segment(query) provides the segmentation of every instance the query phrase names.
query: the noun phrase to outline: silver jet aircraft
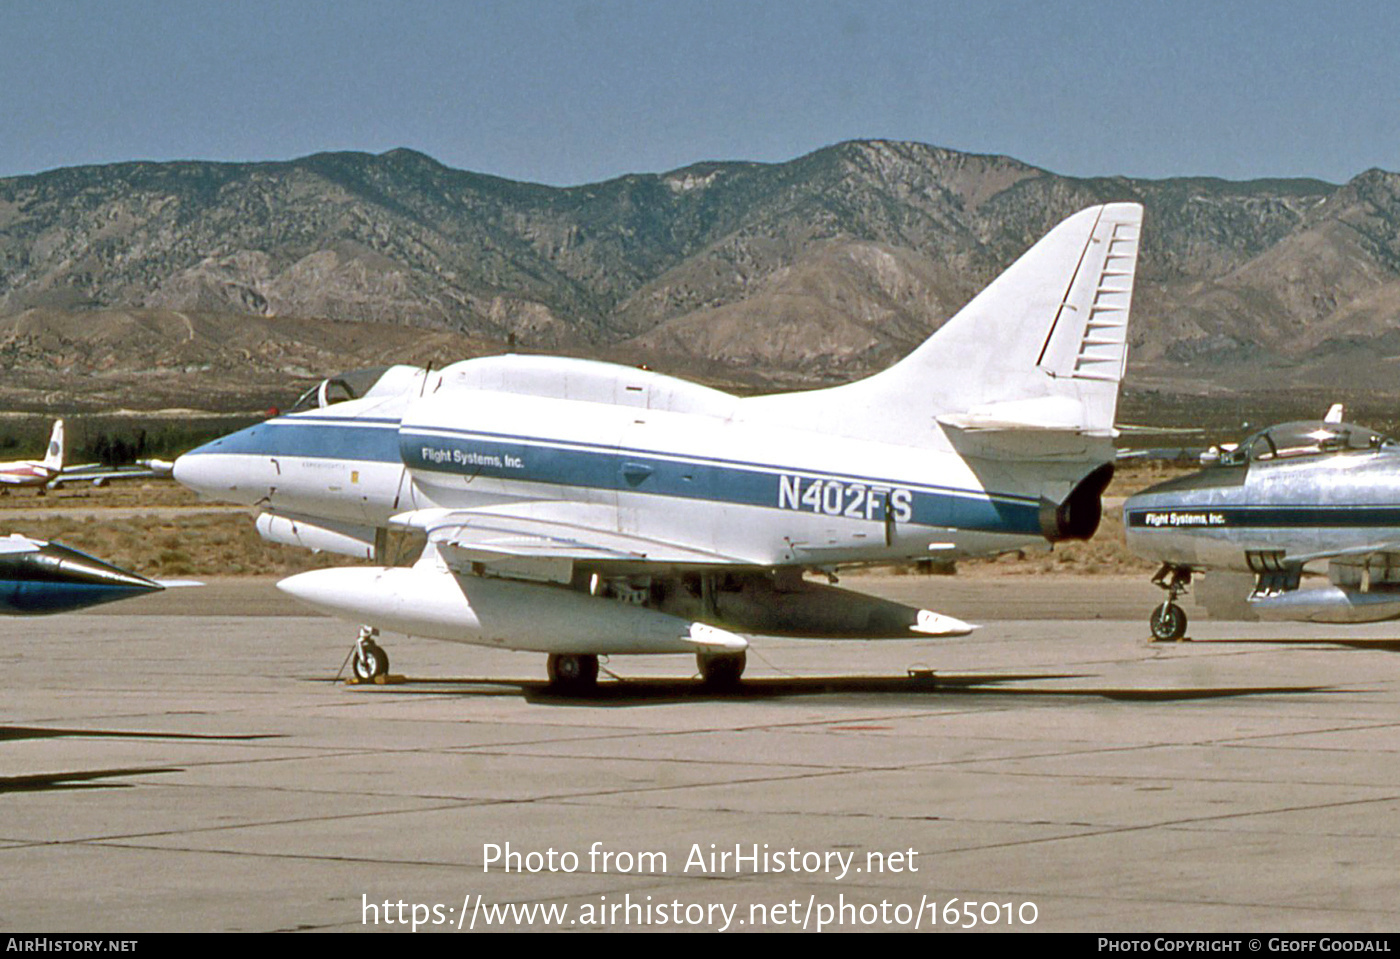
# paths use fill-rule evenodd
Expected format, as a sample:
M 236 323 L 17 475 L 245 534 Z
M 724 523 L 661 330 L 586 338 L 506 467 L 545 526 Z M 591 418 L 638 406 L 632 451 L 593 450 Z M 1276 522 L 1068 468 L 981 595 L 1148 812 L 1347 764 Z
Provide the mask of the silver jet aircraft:
M 745 668 L 746 634 L 833 638 L 921 638 L 964 635 L 973 628 L 957 619 L 809 581 L 802 574 L 847 566 L 988 554 L 1093 535 L 1114 456 L 1114 420 L 1139 243 L 1142 207 L 1125 203 L 1088 208 L 1063 221 L 909 356 L 880 374 L 843 386 L 809 392 L 743 398 L 644 370 L 576 359 L 507 355 L 463 361 L 435 371 L 399 365 L 378 373 L 366 388 L 349 376 L 328 380 L 310 394 L 311 408 L 272 419 L 188 452 L 175 463 L 175 479 L 207 496 L 257 505 L 259 530 L 269 539 L 373 559 L 382 556 L 388 529 L 421 529 L 428 543 L 414 566 L 325 569 L 293 576 L 278 585 L 313 606 L 364 625 L 353 668 L 363 678 L 384 673 L 388 660 L 374 639 L 378 629 L 548 655 L 548 673 L 557 686 L 584 690 L 596 681 L 599 655 L 694 652 L 705 681 L 732 684 Z
M 1163 563 L 1153 581 L 1168 591 L 1167 600 L 1150 615 L 1154 638 L 1173 641 L 1185 635 L 1187 619 L 1176 601 L 1200 570 L 1217 571 L 1227 591 L 1245 577 L 1253 577 L 1253 588 L 1225 614 L 1268 619 L 1345 623 L 1377 621 L 1400 617 L 1400 445 L 1371 430 L 1342 421 L 1342 409 L 1335 405 L 1324 420 L 1286 423 L 1254 434 L 1236 447 L 1208 454 L 1205 469 L 1152 486 L 1128 499 L 1123 508 L 1128 545 L 1135 553 Z M 1300 589 L 1306 564 L 1327 563 L 1329 584 Z

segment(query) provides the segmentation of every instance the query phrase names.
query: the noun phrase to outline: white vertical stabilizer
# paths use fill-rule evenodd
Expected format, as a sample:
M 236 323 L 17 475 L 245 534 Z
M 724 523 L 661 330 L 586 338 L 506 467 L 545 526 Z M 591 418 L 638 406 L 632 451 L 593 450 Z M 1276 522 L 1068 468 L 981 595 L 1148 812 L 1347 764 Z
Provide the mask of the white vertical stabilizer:
M 62 419 L 57 419 L 53 426 L 50 439 L 42 465 L 43 469 L 56 473 L 62 472 L 64 461 L 64 423 Z
M 810 393 L 754 398 L 754 413 L 793 416 L 807 406 L 822 412 L 824 428 L 860 435 L 903 433 L 908 441 L 927 432 L 933 420 L 959 430 L 1030 430 L 1112 436 L 1118 389 L 1126 365 L 1127 333 L 1143 211 L 1138 203 L 1115 203 L 1085 209 L 1061 222 L 905 359 L 879 374 L 847 386 Z

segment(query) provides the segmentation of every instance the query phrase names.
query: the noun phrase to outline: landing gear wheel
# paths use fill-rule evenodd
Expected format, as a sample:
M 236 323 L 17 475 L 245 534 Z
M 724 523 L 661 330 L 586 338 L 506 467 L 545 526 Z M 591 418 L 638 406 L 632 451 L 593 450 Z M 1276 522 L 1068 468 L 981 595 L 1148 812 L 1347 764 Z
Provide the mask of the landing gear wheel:
M 1167 642 L 1180 640 L 1186 634 L 1187 618 L 1183 610 L 1168 600 L 1154 610 L 1149 620 L 1154 641 Z
M 596 688 L 599 665 L 597 656 L 589 654 L 550 654 L 547 661 L 547 670 L 551 686 L 555 691 L 571 693 L 586 693 Z
M 387 653 L 375 643 L 371 642 L 361 646 L 357 651 L 353 659 L 352 668 L 357 679 L 367 682 L 372 681 L 377 677 L 387 675 L 389 668 L 389 658 Z
M 377 677 L 387 675 L 389 668 L 389 658 L 387 653 L 374 642 L 379 630 L 367 626 L 361 628 L 352 662 L 352 669 L 356 678 L 363 682 L 373 681 Z
M 1188 567 L 1164 563 L 1152 580 L 1153 584 L 1167 591 L 1167 600 L 1154 610 L 1149 619 L 1150 626 L 1154 641 L 1164 642 L 1177 641 L 1184 637 L 1187 626 L 1187 618 L 1184 612 L 1175 602 L 1177 598 L 1188 591 L 1192 578 L 1192 570 Z
M 735 653 L 697 653 L 697 664 L 703 683 L 708 686 L 716 688 L 731 688 L 738 685 L 746 664 L 746 653 L 742 651 Z

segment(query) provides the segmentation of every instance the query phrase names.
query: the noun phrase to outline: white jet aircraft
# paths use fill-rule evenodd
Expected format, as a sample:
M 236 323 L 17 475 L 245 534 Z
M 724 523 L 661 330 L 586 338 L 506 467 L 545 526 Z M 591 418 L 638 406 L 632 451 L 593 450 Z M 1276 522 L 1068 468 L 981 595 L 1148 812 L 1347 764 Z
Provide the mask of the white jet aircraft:
M 348 377 L 329 380 L 308 395 L 316 407 L 283 415 L 200 447 L 177 460 L 175 478 L 206 496 L 257 505 L 259 529 L 268 539 L 371 558 L 382 556 L 388 529 L 421 529 L 428 544 L 413 566 L 324 569 L 292 576 L 278 586 L 314 606 L 363 625 L 354 668 L 363 679 L 387 671 L 387 657 L 374 640 L 378 629 L 494 647 L 547 653 L 549 676 L 559 688 L 586 689 L 596 681 L 599 655 L 695 652 L 705 681 L 735 683 L 745 667 L 746 634 L 833 638 L 920 638 L 964 635 L 973 628 L 957 619 L 809 581 L 803 571 L 994 553 L 1093 535 L 1113 464 L 1117 392 L 1126 361 L 1128 324 L 1142 214 L 1138 204 L 1117 203 L 1085 209 L 1059 224 L 909 356 L 880 374 L 844 386 L 808 392 L 742 398 L 645 370 L 575 359 L 509 355 L 462 361 L 435 372 L 402 365 L 378 372 L 367 390 Z
M 57 419 L 53 426 L 49 443 L 44 459 L 39 461 L 22 460 L 5 462 L 0 462 L 0 489 L 36 486 L 43 488 L 63 472 L 64 450 L 64 425 L 62 419 Z

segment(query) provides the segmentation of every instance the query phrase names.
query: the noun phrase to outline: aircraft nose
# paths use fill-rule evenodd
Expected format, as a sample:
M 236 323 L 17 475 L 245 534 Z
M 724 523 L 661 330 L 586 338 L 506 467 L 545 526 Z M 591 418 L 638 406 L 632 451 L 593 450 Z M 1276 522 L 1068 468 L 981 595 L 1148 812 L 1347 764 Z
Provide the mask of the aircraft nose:
M 229 448 L 222 440 L 194 449 L 178 457 L 171 472 L 177 482 L 206 498 L 253 505 L 270 496 L 276 485 L 279 469 L 274 456 Z
M 175 461 L 172 471 L 173 478 L 182 485 L 198 493 L 212 496 L 227 493 L 231 488 L 224 470 L 214 461 L 218 458 L 197 452 L 182 454 Z
M 197 462 L 201 457 L 196 454 L 187 453 L 177 457 L 173 465 L 172 474 L 175 480 L 185 487 L 198 491 L 200 487 L 199 481 L 203 472 L 202 466 Z

